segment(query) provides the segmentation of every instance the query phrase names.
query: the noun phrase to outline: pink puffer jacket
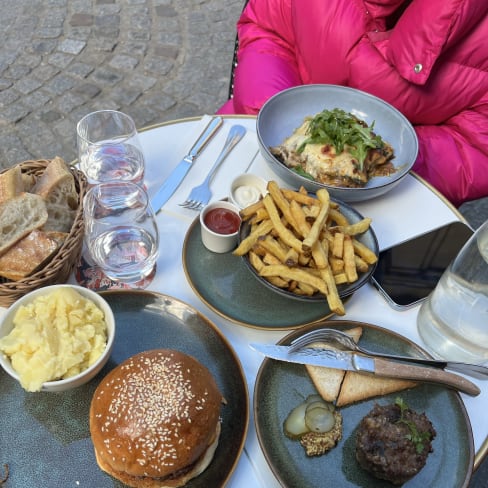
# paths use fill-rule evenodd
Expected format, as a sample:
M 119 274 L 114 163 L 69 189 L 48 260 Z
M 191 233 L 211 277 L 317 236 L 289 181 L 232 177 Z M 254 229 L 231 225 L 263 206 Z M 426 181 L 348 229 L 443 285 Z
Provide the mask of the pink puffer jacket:
M 419 139 L 419 155 L 413 169 L 457 205 L 467 200 L 488 196 L 488 41 L 488 0 L 377 0 L 250 0 L 238 23 L 239 48 L 233 98 L 220 109 L 219 113 L 241 113 L 256 114 L 264 102 L 278 91 L 301 84 L 328 83 L 354 87 L 382 98 L 400 110 L 413 123 Z M 407 4 L 396 24 L 394 20 Z

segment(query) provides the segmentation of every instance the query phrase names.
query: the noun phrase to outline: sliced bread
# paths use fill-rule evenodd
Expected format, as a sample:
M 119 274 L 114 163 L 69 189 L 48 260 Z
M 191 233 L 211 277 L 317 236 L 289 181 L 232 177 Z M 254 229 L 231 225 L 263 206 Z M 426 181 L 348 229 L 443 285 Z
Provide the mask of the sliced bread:
M 45 232 L 35 229 L 0 256 L 0 276 L 15 281 L 22 279 L 31 274 L 48 262 L 54 255 L 69 234 L 56 232 Z
M 318 392 L 325 401 L 333 402 L 339 407 L 378 396 L 384 395 L 416 386 L 416 382 L 405 380 L 377 377 L 371 374 L 359 373 L 316 366 L 306 365 L 307 371 Z M 355 342 L 358 342 L 362 334 L 362 327 L 358 327 L 343 331 L 352 336 Z M 330 344 L 320 343 L 315 343 L 311 347 L 326 347 L 330 349 L 335 349 Z
M 41 196 L 25 192 L 0 204 L 0 255 L 32 231 L 41 227 L 47 222 L 48 214 L 45 202 Z
M 47 203 L 48 217 L 47 221 L 42 228 L 45 231 L 55 231 L 60 232 L 69 233 L 75 219 L 77 211 L 68 207 L 61 205 L 51 204 Z
M 22 172 L 19 165 L 17 165 L 4 172 L 0 174 L 0 204 L 5 202 L 13 198 L 18 195 L 24 191 L 24 185 L 23 181 Z
M 78 195 L 76 190 L 74 177 L 62 158 L 56 156 L 48 165 L 32 189 L 32 192 L 42 197 L 46 203 L 48 214 L 48 221 L 44 230 L 51 230 L 63 232 L 69 232 L 73 223 L 78 205 Z
M 32 192 L 32 190 L 36 182 L 36 177 L 34 174 L 30 173 L 22 172 L 23 191 L 28 192 Z
M 377 377 L 372 374 L 358 373 L 351 371 L 347 371 L 344 378 L 336 403 L 337 408 L 343 406 L 370 398 L 380 396 L 399 391 L 416 386 L 417 383 L 407 380 Z
M 335 402 L 338 397 L 343 380 L 346 372 L 342 370 L 310 365 L 306 365 L 306 368 L 311 379 L 315 387 L 324 400 L 330 402 Z M 353 338 L 355 342 L 358 342 L 362 333 L 362 327 L 356 327 L 344 331 Z M 337 350 L 329 343 L 316 343 L 311 345 L 311 347 L 322 347 Z

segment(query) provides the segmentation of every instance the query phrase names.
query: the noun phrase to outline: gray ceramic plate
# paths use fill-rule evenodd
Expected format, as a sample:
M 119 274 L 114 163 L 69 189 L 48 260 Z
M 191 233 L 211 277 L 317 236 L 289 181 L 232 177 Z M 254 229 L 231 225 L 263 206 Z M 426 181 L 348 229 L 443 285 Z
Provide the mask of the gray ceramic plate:
M 316 391 L 306 372 L 305 366 L 265 359 L 257 375 L 254 394 L 254 413 L 258 439 L 269 465 L 283 487 L 317 488 L 322 487 L 359 487 L 363 488 L 392 487 L 390 483 L 378 480 L 361 469 L 355 460 L 354 447 L 355 431 L 360 421 L 372 408 L 375 402 L 382 404 L 392 403 L 398 395 L 412 408 L 428 415 L 438 434 L 433 442 L 434 452 L 429 455 L 426 465 L 416 476 L 402 486 L 406 488 L 427 487 L 459 488 L 467 486 L 472 473 L 474 456 L 474 447 L 471 426 L 464 405 L 456 392 L 436 385 L 422 384 L 412 389 L 355 404 L 341 409 L 343 417 L 343 437 L 336 447 L 323 456 L 308 458 L 298 441 L 292 441 L 283 434 L 282 425 L 289 412 L 305 398 Z M 363 326 L 363 334 L 360 343 L 369 349 L 381 352 L 394 352 L 413 356 L 428 357 L 427 353 L 410 341 L 385 329 L 367 324 L 348 321 L 329 321 L 320 325 L 316 324 L 291 333 L 281 340 L 279 344 L 289 344 L 291 340 L 310 330 L 326 326 L 341 328 L 357 325 Z
M 128 357 L 141 351 L 162 347 L 177 349 L 194 356 L 210 369 L 227 401 L 222 410 L 222 428 L 221 439 L 214 458 L 208 469 L 185 486 L 191 488 L 223 487 L 234 470 L 244 445 L 249 419 L 249 403 L 247 387 L 240 363 L 232 348 L 216 326 L 190 306 L 172 297 L 149 292 L 110 291 L 102 293 L 114 310 L 117 328 L 114 348 L 108 364 L 96 378 L 83 387 L 65 393 L 27 393 L 4 372 L 0 370 L 0 466 L 8 464 L 10 472 L 7 484 L 8 488 L 45 487 L 72 487 L 81 486 L 93 488 L 116 487 L 124 486 L 100 470 L 96 462 L 90 437 L 88 415 L 91 398 L 100 378 L 116 365 Z
M 199 298 L 211 309 L 223 317 L 238 324 L 263 329 L 283 330 L 295 328 L 324 319 L 332 315 L 331 311 L 325 301 L 307 303 L 289 299 L 274 292 L 262 283 L 258 282 L 247 267 L 242 258 L 232 255 L 232 253 L 218 254 L 208 251 L 204 246 L 201 239 L 200 219 L 196 218 L 189 228 L 184 241 L 182 261 L 186 277 L 190 285 Z
M 310 191 L 316 191 L 320 188 L 327 188 L 331 195 L 345 202 L 358 202 L 377 197 L 394 188 L 408 172 L 414 164 L 418 151 L 418 142 L 416 134 L 411 124 L 398 110 L 384 101 L 372 95 L 352 88 L 334 85 L 317 84 L 293 87 L 278 93 L 269 99 L 262 107 L 257 118 L 257 136 L 262 155 L 273 171 L 285 181 L 295 187 L 303 186 Z M 302 124 L 305 116 L 313 116 L 324 109 L 340 108 L 355 115 L 369 124 L 375 122 L 374 131 L 393 146 L 395 156 L 393 163 L 397 171 L 390 176 L 373 178 L 362 188 L 353 188 L 329 186 L 308 179 L 289 169 L 270 153 L 269 148 L 280 144 Z
M 318 292 L 310 296 L 298 295 L 274 285 L 259 275 L 255 268 L 251 264 L 247 255 L 241 257 L 248 268 L 258 282 L 263 284 L 276 293 L 280 294 L 289 299 L 307 302 L 321 301 L 323 302 L 327 299 L 324 295 Z M 376 267 L 376 262 L 374 265 L 370 265 L 367 271 L 359 274 L 359 278 L 354 282 L 349 284 L 339 285 L 337 288 L 340 298 L 343 299 L 351 295 L 366 283 L 368 282 Z M 379 247 L 377 238 L 371 226 L 367 231 L 360 235 L 356 236 L 357 240 L 374 252 L 378 258 L 379 252 Z M 345 216 L 350 224 L 354 224 L 362 220 L 363 216 L 356 210 L 347 204 L 336 199 L 330 199 L 338 204 L 341 214 Z M 247 221 L 242 223 L 239 232 L 239 242 L 249 235 L 250 231 L 250 223 Z

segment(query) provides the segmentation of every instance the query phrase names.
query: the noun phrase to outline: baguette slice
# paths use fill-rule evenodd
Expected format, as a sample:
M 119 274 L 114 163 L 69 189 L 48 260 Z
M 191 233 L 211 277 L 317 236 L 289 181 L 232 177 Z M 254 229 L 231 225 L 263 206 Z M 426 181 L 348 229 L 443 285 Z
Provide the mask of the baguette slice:
M 39 195 L 25 192 L 1 204 L 0 205 L 0 255 L 32 231 L 41 227 L 47 222 L 48 214 L 45 202 Z
M 69 233 L 75 219 L 77 211 L 66 206 L 60 205 L 51 204 L 47 203 L 48 217 L 47 221 L 42 228 L 45 231 L 49 232 L 53 232 Z
M 46 232 L 35 229 L 9 249 L 0 257 L 0 275 L 10 280 L 17 281 L 23 279 L 36 271 L 46 264 L 55 254 L 66 238 L 68 234 L 56 232 Z
M 341 386 L 346 372 L 342 370 L 311 365 L 306 365 L 306 368 L 311 379 L 315 387 L 324 400 L 328 402 L 335 402 L 338 398 Z M 355 327 L 344 331 L 353 338 L 355 342 L 358 342 L 362 334 L 362 327 Z M 311 347 L 324 347 L 336 350 L 336 349 L 328 343 L 316 343 L 311 345 Z
M 26 173 L 22 173 L 22 175 L 23 191 L 32 193 L 32 190 L 36 182 L 36 176 L 33 174 Z
M 78 205 L 78 195 L 76 191 L 75 182 L 74 178 L 62 158 L 56 156 L 48 165 L 32 189 L 32 192 L 42 197 L 46 203 L 48 214 L 48 221 L 44 229 L 63 232 L 69 232 L 73 223 Z
M 24 191 L 24 186 L 22 174 L 20 166 L 15 166 L 0 174 L 0 204 L 5 202 L 17 196 Z

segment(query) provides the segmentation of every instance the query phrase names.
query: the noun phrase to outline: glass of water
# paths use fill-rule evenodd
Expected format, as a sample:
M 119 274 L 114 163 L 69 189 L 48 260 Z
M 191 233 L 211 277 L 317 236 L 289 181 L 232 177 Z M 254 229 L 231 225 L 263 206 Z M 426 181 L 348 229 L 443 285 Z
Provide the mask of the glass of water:
M 159 235 L 155 215 L 149 203 L 147 192 L 139 185 L 129 182 L 106 182 L 91 187 L 85 196 L 84 205 L 85 231 L 85 244 L 94 263 L 104 272 L 106 276 L 114 281 L 138 287 L 136 283 L 140 282 L 150 275 L 155 268 L 158 255 L 159 243 Z
M 144 175 L 144 157 L 136 128 L 133 119 L 126 114 L 113 110 L 102 110 L 87 114 L 77 123 L 77 134 L 78 156 L 81 170 L 83 171 L 91 185 L 109 181 L 128 181 L 143 185 Z

